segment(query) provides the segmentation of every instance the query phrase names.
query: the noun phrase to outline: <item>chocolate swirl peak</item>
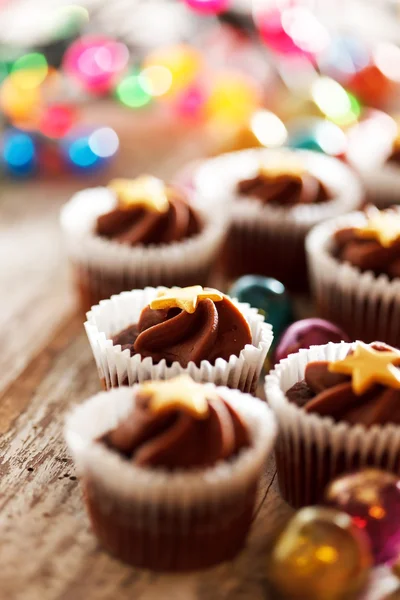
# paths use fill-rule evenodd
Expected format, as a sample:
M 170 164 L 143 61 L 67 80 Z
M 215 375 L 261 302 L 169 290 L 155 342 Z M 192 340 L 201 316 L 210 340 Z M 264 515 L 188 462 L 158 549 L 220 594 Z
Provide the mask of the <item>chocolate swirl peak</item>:
M 117 206 L 109 212 L 98 217 L 96 225 L 96 234 L 120 243 L 132 246 L 139 245 L 145 245 L 164 244 L 181 241 L 200 233 L 202 226 L 200 217 L 188 203 L 182 193 L 154 177 L 142 176 L 134 180 L 124 179 L 113 180 L 108 186 L 117 197 Z
M 104 436 L 101 441 L 111 448 L 119 452 L 138 466 L 167 468 L 168 470 L 181 469 L 206 468 L 215 464 L 219 461 L 233 458 L 241 449 L 250 445 L 249 434 L 247 427 L 241 416 L 209 386 L 204 386 L 194 382 L 187 374 L 168 381 L 144 383 L 139 389 L 134 406 L 131 412 L 115 429 Z
M 113 344 L 121 344 L 123 350 L 129 348 L 131 355 L 140 354 L 142 358 L 151 357 L 156 364 L 164 358 L 169 365 L 176 361 L 185 368 L 191 361 L 199 366 L 202 360 L 206 360 L 213 364 L 217 358 L 228 360 L 231 355 L 238 356 L 245 345 L 252 343 L 251 331 L 245 318 L 231 300 L 216 290 L 193 285 L 191 288 L 173 288 L 165 292 L 143 309 L 138 323 L 131 326 L 114 336 Z
M 262 201 L 263 204 L 279 205 L 285 207 L 290 207 L 299 204 L 308 204 L 324 202 L 330 198 L 330 194 L 328 190 L 322 182 L 304 168 L 301 162 L 286 159 L 281 162 L 263 165 L 261 165 L 256 176 L 239 182 L 237 188 L 238 193 L 243 196 L 250 196 Z
M 390 278 L 400 277 L 400 213 L 392 210 L 379 211 L 370 209 L 367 215 L 368 221 L 364 227 L 357 227 L 347 228 L 337 231 L 334 236 L 335 246 L 334 254 L 339 260 L 348 262 L 362 271 L 373 271 L 376 275 L 385 274 Z
M 331 363 L 324 361 L 309 363 L 306 368 L 304 380 L 294 385 L 287 393 L 289 400 L 303 407 L 308 412 L 331 417 L 336 421 L 345 421 L 351 424 L 361 424 L 368 426 L 390 423 L 400 424 L 400 351 L 378 342 L 368 345 L 358 342 L 344 360 Z

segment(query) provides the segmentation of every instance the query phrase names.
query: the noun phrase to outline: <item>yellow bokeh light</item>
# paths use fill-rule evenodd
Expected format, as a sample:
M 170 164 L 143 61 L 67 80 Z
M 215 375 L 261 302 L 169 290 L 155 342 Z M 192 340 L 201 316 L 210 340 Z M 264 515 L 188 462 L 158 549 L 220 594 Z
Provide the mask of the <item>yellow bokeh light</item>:
M 329 119 L 341 126 L 347 126 L 357 121 L 360 113 L 360 108 L 358 103 L 355 98 L 348 94 L 344 88 L 336 81 L 328 77 L 320 77 L 313 82 L 311 89 L 311 95 L 315 103 L 322 113 Z
M 281 120 L 273 113 L 267 110 L 258 110 L 252 116 L 250 122 L 250 127 L 260 144 L 266 147 L 278 147 L 284 144 L 287 138 L 287 131 L 285 126 Z
M 46 58 L 41 53 L 31 53 L 21 57 L 15 61 L 9 77 L 14 85 L 22 90 L 30 90 L 41 85 L 46 78 L 48 73 L 48 66 Z
M 23 121 L 27 119 L 31 120 L 39 110 L 41 105 L 41 96 L 40 89 L 36 87 L 25 89 L 15 86 L 12 79 L 9 76 L 3 83 L 0 90 L 0 106 L 4 113 L 13 121 Z
M 215 121 L 237 125 L 247 123 L 254 112 L 259 106 L 259 100 L 258 93 L 253 84 L 246 78 L 237 74 L 230 74 L 229 73 L 220 76 L 215 82 L 208 99 L 205 108 L 207 116 Z
M 200 53 L 195 49 L 184 44 L 179 44 L 168 47 L 163 47 L 149 54 L 144 63 L 144 70 L 148 69 L 152 67 L 163 68 L 169 72 L 171 77 L 171 82 L 168 90 L 168 94 L 172 94 L 180 92 L 194 82 L 201 70 L 202 66 L 202 58 Z M 160 74 L 160 69 L 157 73 Z
M 156 97 L 164 95 L 170 90 L 173 82 L 173 77 L 171 71 L 163 65 L 153 65 L 147 67 L 142 70 L 139 76 L 143 89 L 152 96 Z
M 315 556 L 319 561 L 324 563 L 331 564 L 335 563 L 338 559 L 338 551 L 332 546 L 324 545 L 318 547 L 315 552 Z

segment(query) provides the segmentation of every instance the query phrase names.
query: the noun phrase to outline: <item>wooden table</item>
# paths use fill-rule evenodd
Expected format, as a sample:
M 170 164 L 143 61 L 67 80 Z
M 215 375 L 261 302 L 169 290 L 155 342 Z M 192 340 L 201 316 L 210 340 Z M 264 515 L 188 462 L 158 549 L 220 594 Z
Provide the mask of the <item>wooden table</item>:
M 0 352 L 0 599 L 15 600 L 132 600 L 168 599 L 183 600 L 258 600 L 269 598 L 265 575 L 266 553 L 273 535 L 290 514 L 290 510 L 280 499 L 276 483 L 273 458 L 269 462 L 261 487 L 258 509 L 246 550 L 233 562 L 203 573 L 186 576 L 162 576 L 129 568 L 103 553 L 91 532 L 81 499 L 79 484 L 63 439 L 64 414 L 74 405 L 99 390 L 98 376 L 82 324 L 83 318 L 76 309 L 58 227 L 59 208 L 76 189 L 89 184 L 85 181 L 58 181 L 0 184 L 0 283 L 1 287 L 0 322 L 1 339 Z M 90 184 L 104 183 L 112 175 L 127 175 L 151 170 L 159 176 L 170 176 L 179 165 L 201 153 L 201 145 L 192 132 L 176 131 L 173 124 L 162 122 L 161 129 L 150 131 L 154 120 L 141 119 L 121 128 L 122 158 L 113 170 Z M 372 587 L 368 600 L 382 598 L 384 591 L 395 588 L 395 581 L 383 570 Z

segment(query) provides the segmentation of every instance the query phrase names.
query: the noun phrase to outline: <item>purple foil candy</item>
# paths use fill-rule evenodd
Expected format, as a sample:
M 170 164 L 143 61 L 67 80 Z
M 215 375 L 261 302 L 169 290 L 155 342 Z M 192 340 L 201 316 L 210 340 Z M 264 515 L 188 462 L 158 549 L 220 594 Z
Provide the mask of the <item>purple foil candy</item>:
M 289 326 L 282 335 L 276 347 L 274 358 L 274 364 L 285 358 L 290 354 L 294 353 L 301 349 L 307 349 L 314 345 L 322 345 L 330 342 L 351 341 L 347 335 L 343 331 L 333 324 L 325 320 L 317 318 L 308 318 L 296 322 Z
M 329 485 L 326 491 L 326 499 L 329 504 L 352 516 L 353 523 L 367 534 L 370 540 L 375 563 L 380 564 L 394 561 L 400 553 L 400 481 L 398 477 L 390 473 L 374 469 L 369 469 L 341 477 L 337 479 Z

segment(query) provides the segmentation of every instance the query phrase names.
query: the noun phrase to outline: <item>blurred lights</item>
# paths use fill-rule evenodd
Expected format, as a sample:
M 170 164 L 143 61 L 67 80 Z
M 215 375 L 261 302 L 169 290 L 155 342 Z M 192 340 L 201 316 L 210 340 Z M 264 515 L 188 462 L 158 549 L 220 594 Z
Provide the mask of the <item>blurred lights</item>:
M 34 142 L 30 136 L 23 132 L 13 130 L 5 135 L 3 143 L 3 158 L 7 168 L 12 173 L 16 175 L 26 175 L 32 172 L 35 166 L 35 162 L 36 154 Z
M 46 108 L 41 117 L 39 125 L 39 129 L 42 134 L 51 138 L 61 138 L 68 133 L 76 119 L 76 110 L 68 105 L 55 104 Z
M 258 107 L 259 101 L 258 92 L 251 81 L 242 75 L 235 73 L 222 73 L 215 81 L 206 103 L 206 111 L 208 116 L 212 119 L 224 124 L 231 124 L 238 125 L 247 123 L 253 113 Z
M 184 0 L 184 1 L 188 7 L 202 14 L 217 14 L 224 11 L 228 9 L 230 0 Z
M 0 106 L 1 108 L 8 118 L 14 122 L 17 121 L 32 120 L 39 108 L 41 103 L 41 97 L 40 88 L 36 87 L 23 89 L 14 85 L 11 78 L 7 77 L 4 81 L 0 89 Z
M 144 89 L 142 80 L 139 73 L 134 73 L 121 80 L 116 89 L 116 95 L 121 103 L 131 108 L 140 108 L 149 104 L 151 100 L 151 95 Z
M 376 46 L 373 56 L 374 63 L 383 74 L 389 79 L 393 81 L 400 82 L 400 48 L 394 44 L 388 43 L 381 43 Z
M 93 132 L 89 137 L 89 146 L 93 153 L 98 156 L 102 158 L 108 158 L 112 156 L 117 152 L 119 145 L 119 139 L 115 131 L 108 127 L 103 127 Z
M 100 94 L 108 92 L 114 86 L 116 77 L 121 73 L 128 63 L 129 55 L 127 47 L 123 44 L 106 37 L 100 36 L 85 36 L 75 41 L 69 48 L 65 54 L 63 64 L 66 72 L 77 80 L 86 90 L 96 94 Z
M 313 100 L 324 115 L 339 125 L 346 126 L 355 123 L 360 115 L 361 109 L 359 104 L 355 97 L 348 93 L 339 83 L 328 77 L 319 77 L 312 85 L 311 92 Z
M 59 7 L 55 16 L 55 23 L 53 29 L 53 38 L 64 39 L 70 37 L 77 33 L 85 24 L 89 22 L 89 11 L 84 7 L 77 4 L 72 4 L 60 7 Z
M 165 95 L 171 88 L 173 78 L 170 70 L 162 65 L 154 65 L 146 67 L 142 70 L 139 76 L 141 86 L 148 94 L 154 97 Z
M 161 67 L 169 71 L 171 78 L 170 86 L 168 90 L 168 94 L 173 94 L 178 93 L 190 86 L 197 78 L 202 68 L 202 56 L 199 51 L 186 44 L 178 44 L 160 48 L 149 54 L 144 63 L 144 70 L 154 66 Z
M 285 9 L 282 13 L 281 21 L 282 23 L 282 28 L 294 42 L 296 46 L 305 52 L 314 54 L 322 51 L 328 46 L 330 39 L 328 32 L 325 27 L 321 24 L 310 10 L 305 7 L 298 7 Z
M 287 131 L 285 126 L 281 120 L 273 113 L 267 110 L 259 110 L 252 115 L 250 122 L 250 128 L 260 143 L 262 145 L 266 147 L 277 147 L 283 145 L 287 138 Z
M 15 61 L 11 69 L 10 78 L 12 84 L 22 90 L 28 90 L 40 86 L 46 78 L 48 74 L 48 66 L 47 61 L 44 55 L 40 53 L 31 53 L 22 56 Z

